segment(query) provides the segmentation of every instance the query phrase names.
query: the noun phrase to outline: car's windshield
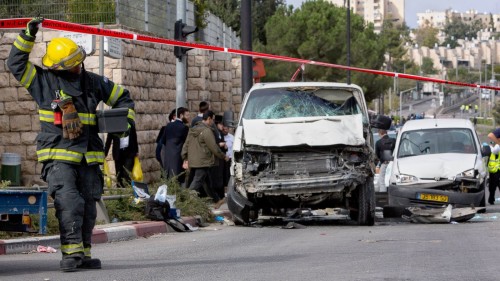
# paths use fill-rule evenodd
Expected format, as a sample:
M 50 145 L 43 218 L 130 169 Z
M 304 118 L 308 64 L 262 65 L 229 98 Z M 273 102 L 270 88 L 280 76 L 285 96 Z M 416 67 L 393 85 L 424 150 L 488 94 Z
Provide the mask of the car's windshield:
M 337 116 L 359 114 L 361 111 L 353 95 L 350 91 L 339 89 L 296 89 L 275 88 L 271 89 L 254 90 L 249 97 L 243 113 L 243 118 L 248 119 L 275 119 L 295 117 Z
M 402 133 L 397 155 L 398 158 L 414 156 L 426 154 L 455 153 L 475 154 L 477 150 L 471 130 L 463 128 L 441 128 L 439 129 L 433 129 L 409 131 Z

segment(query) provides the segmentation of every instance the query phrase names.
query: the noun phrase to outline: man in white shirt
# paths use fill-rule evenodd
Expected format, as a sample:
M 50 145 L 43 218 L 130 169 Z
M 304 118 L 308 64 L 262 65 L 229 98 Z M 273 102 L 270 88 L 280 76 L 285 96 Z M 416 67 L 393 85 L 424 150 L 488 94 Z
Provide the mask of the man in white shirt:
M 226 156 L 230 159 L 232 159 L 233 147 L 234 137 L 229 131 L 229 127 L 224 124 L 222 132 L 223 132 L 225 142 L 227 147 Z M 225 163 L 224 172 L 224 180 L 225 192 L 227 192 L 227 187 L 230 176 L 230 171 L 231 161 L 227 161 L 223 163 Z

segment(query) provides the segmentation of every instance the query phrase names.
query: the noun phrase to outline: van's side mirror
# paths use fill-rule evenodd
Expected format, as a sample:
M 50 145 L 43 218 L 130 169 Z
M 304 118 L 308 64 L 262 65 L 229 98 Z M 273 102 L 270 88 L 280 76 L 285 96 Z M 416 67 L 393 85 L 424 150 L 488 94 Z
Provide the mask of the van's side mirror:
M 484 146 L 484 144 L 481 149 L 481 153 L 483 157 L 486 157 L 491 155 L 491 147 L 488 145 Z
M 390 117 L 383 115 L 372 115 L 370 119 L 370 124 L 372 128 L 387 130 L 389 130 L 391 126 L 392 122 L 392 120 Z
M 234 113 L 231 111 L 225 111 L 223 117 L 223 125 L 229 127 L 233 128 L 237 126 L 235 126 L 234 117 Z

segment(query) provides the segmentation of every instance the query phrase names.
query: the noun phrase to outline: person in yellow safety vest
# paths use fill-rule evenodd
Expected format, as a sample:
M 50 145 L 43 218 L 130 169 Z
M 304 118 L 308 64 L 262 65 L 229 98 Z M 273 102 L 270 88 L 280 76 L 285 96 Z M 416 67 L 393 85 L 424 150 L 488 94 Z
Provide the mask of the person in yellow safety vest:
M 465 105 L 462 104 L 460 107 L 461 114 L 462 113 L 463 113 L 465 109 Z
M 475 113 L 479 112 L 478 111 L 478 106 L 476 103 L 474 106 Z
M 468 112 L 469 112 L 470 107 L 468 106 L 470 105 L 466 105 L 465 107 L 465 111 Z
M 493 205 L 495 201 L 495 193 L 497 186 L 500 188 L 499 184 L 500 182 L 500 161 L 499 157 L 500 147 L 500 128 L 496 128 L 496 129 L 489 133 L 487 137 L 491 140 L 490 145 L 491 149 L 491 153 L 490 158 L 488 162 L 488 169 L 490 174 L 489 187 L 489 192 L 488 203 Z
M 498 151 L 496 155 L 494 152 L 495 148 L 492 148 L 492 152 L 489 158 L 488 164 L 489 178 L 489 192 L 488 203 L 492 205 L 494 204 L 495 200 L 495 195 L 496 189 L 499 183 L 500 173 L 499 171 L 500 167 L 500 160 L 498 156 Z
M 29 62 L 29 56 L 35 44 L 35 36 L 44 18 L 37 17 L 28 22 L 26 30 L 22 30 L 13 43 L 7 62 L 8 67 L 12 74 L 29 93 L 37 104 L 41 128 L 36 140 L 38 161 L 43 164 L 41 178 L 48 183 L 48 194 L 54 199 L 54 204 L 59 225 L 62 259 L 60 263 L 60 269 L 65 272 L 81 269 L 101 269 L 101 260 L 91 257 L 91 240 L 97 214 L 96 201 L 100 201 L 103 190 L 103 177 L 100 166 L 104 161 L 103 143 L 98 134 L 96 111 L 98 104 L 102 101 L 112 108 L 127 108 L 129 128 L 135 125 L 134 103 L 128 91 L 105 77 L 86 71 L 83 64 L 86 55 L 84 50 L 69 38 L 53 38 L 48 44 L 42 62 L 46 69 Z

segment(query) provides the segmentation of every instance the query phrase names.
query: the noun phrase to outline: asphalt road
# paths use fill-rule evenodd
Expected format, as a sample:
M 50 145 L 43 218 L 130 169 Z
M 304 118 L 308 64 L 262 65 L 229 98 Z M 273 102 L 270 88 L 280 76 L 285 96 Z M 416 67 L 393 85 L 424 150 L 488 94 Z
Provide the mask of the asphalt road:
M 281 224 L 259 227 L 244 227 L 212 225 L 196 232 L 158 235 L 143 239 L 96 245 L 93 250 L 94 256 L 103 259 L 103 269 L 66 273 L 59 272 L 60 254 L 38 253 L 0 256 L 0 280 L 162 280 L 351 280 L 500 280 L 498 268 L 498 255 L 500 248 L 500 223 L 497 219 L 497 209 L 490 208 L 490 212 L 475 218 L 470 222 L 458 224 L 416 224 L 400 221 L 379 220 L 374 227 L 359 227 L 341 221 L 319 225 L 309 225 L 304 229 L 282 229 Z

